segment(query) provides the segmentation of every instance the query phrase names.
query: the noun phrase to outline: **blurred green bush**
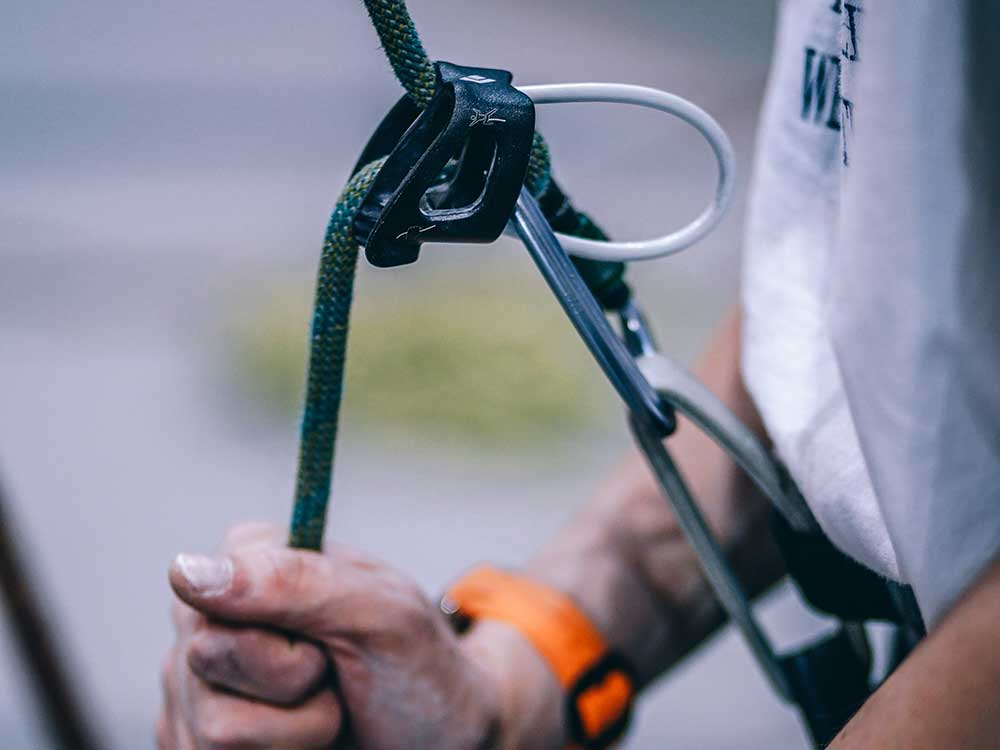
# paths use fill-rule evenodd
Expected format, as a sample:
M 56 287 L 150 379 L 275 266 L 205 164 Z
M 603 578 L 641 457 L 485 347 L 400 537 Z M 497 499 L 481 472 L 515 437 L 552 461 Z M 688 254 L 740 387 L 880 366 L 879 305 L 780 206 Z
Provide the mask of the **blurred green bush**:
M 344 409 L 349 418 L 372 430 L 414 433 L 487 447 L 515 444 L 530 449 L 545 441 L 572 436 L 597 424 L 613 402 L 592 361 L 535 271 L 518 263 L 466 263 L 445 272 L 438 268 L 377 273 L 363 267 L 359 275 L 350 339 Z M 242 313 L 227 324 L 231 375 L 245 401 L 259 412 L 282 418 L 300 412 L 312 291 L 312 279 L 303 277 L 265 280 L 255 286 L 251 299 L 242 298 L 238 306 Z

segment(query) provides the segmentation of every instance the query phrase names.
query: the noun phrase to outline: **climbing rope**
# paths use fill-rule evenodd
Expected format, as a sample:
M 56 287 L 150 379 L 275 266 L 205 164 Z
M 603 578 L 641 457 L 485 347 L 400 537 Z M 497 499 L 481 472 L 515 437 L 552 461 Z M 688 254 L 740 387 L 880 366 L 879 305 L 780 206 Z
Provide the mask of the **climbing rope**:
M 290 546 L 317 550 L 321 547 L 332 472 L 333 453 L 337 435 L 345 365 L 350 312 L 359 246 L 352 227 L 354 216 L 385 159 L 379 159 L 365 166 L 348 181 L 334 209 L 326 232 L 317 281 L 310 339 L 310 349 L 305 402 L 302 420 L 298 471 L 290 539 Z
M 350 313 L 359 247 L 352 221 L 385 159 L 378 159 L 362 167 L 349 180 L 336 204 L 327 228 L 320 261 L 311 329 L 307 382 L 301 430 L 298 470 L 290 537 L 291 547 L 320 550 L 329 498 L 345 368 Z M 433 64 L 427 55 L 403 0 L 365 0 L 365 5 L 395 75 L 411 99 L 423 110 L 434 96 L 435 76 Z M 535 132 L 525 185 L 542 203 L 548 215 L 558 212 L 561 232 L 602 241 L 606 236 L 586 215 L 574 210 L 552 181 L 550 151 L 541 135 Z M 558 193 L 560 200 L 544 200 Z M 620 273 L 611 280 L 620 281 Z

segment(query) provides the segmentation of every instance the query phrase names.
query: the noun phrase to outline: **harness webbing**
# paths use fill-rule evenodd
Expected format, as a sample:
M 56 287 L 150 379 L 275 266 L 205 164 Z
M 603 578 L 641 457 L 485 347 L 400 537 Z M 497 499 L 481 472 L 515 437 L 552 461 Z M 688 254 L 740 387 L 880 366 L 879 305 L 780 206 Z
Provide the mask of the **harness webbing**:
M 311 329 L 308 371 L 300 441 L 299 462 L 290 537 L 290 546 L 316 550 L 321 547 L 329 496 L 343 387 L 350 313 L 359 246 L 352 227 L 354 216 L 384 161 L 380 159 L 365 165 L 349 179 L 335 207 L 327 228 L 320 261 Z M 410 97 L 423 109 L 434 95 L 435 77 L 433 65 L 425 51 L 403 0 L 365 0 L 365 6 L 396 76 Z M 542 197 L 552 184 L 550 154 L 544 139 L 536 131 L 525 184 L 535 197 Z M 584 214 L 569 208 L 570 222 L 562 231 L 594 239 L 606 239 L 604 233 Z M 563 208 L 562 221 L 566 222 L 567 211 Z

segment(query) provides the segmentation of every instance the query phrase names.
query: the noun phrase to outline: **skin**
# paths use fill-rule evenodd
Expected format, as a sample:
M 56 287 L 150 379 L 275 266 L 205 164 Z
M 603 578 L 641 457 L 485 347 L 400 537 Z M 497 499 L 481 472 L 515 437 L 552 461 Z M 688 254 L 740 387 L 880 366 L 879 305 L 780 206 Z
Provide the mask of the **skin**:
M 163 668 L 164 704 L 157 731 L 160 750 L 239 750 L 251 748 L 385 750 L 416 748 L 499 750 L 565 746 L 561 688 L 543 660 L 517 631 L 499 622 L 481 621 L 462 637 L 455 635 L 435 606 L 412 581 L 386 565 L 344 547 L 330 546 L 321 553 L 287 550 L 285 529 L 251 524 L 232 531 L 215 557 L 180 556 L 171 568 L 177 638 Z M 525 573 L 570 594 L 610 642 L 631 658 L 645 683 L 672 667 L 723 623 L 723 616 L 655 482 L 638 456 L 631 456 L 577 517 L 527 564 Z M 837 750 L 904 747 L 908 750 L 993 747 L 1000 732 L 1000 658 L 992 639 L 1000 613 L 1000 566 L 994 565 L 833 742 Z M 737 572 L 751 592 L 761 592 L 782 575 L 782 566 L 766 529 L 769 509 L 726 455 L 690 424 L 682 423 L 668 445 Z M 697 371 L 702 380 L 750 426 L 764 433 L 739 376 L 739 318 L 733 312 L 713 338 Z

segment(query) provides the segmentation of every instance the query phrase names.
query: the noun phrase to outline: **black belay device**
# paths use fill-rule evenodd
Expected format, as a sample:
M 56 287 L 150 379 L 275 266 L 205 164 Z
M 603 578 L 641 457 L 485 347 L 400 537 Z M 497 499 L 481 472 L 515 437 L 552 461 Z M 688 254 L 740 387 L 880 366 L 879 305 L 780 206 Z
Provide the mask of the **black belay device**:
M 534 107 L 530 98 L 511 85 L 512 75 L 504 70 L 464 67 L 438 61 L 436 94 L 421 114 L 407 96 L 391 110 L 366 147 L 359 164 L 389 154 L 355 218 L 354 229 L 364 245 L 367 260 L 374 266 L 389 267 L 415 262 L 422 242 L 446 242 L 489 243 L 497 239 L 509 221 L 528 167 L 534 130 Z

